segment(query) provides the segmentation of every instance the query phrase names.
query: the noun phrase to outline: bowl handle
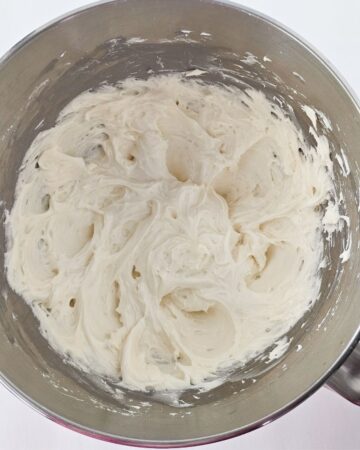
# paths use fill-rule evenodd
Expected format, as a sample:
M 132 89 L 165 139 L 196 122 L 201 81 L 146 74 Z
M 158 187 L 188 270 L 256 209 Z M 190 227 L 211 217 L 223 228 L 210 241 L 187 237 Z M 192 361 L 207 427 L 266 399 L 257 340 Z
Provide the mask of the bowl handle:
M 359 341 L 351 353 L 339 369 L 331 376 L 327 382 L 327 386 L 328 386 L 342 396 L 353 403 L 360 406 L 360 341 Z

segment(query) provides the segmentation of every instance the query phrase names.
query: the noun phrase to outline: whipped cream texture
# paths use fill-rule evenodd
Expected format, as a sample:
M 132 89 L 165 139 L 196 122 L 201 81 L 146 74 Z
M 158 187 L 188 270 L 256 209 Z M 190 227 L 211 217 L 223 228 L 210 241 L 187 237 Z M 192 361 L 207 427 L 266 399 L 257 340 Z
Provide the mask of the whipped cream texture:
M 32 308 L 39 320 L 41 331 L 55 349 L 85 370 L 114 379 L 133 389 L 183 389 L 200 384 L 222 371 L 245 363 L 268 348 L 298 321 L 318 297 L 320 285 L 319 267 L 323 252 L 324 210 L 333 193 L 332 164 L 326 139 L 319 137 L 316 150 L 306 143 L 301 132 L 285 113 L 258 91 L 213 86 L 175 75 L 139 80 L 127 80 L 116 87 L 106 87 L 79 95 L 62 111 L 54 127 L 39 134 L 26 154 L 17 184 L 15 203 L 8 219 L 7 275 L 10 285 Z M 338 220 L 332 202 L 332 224 Z

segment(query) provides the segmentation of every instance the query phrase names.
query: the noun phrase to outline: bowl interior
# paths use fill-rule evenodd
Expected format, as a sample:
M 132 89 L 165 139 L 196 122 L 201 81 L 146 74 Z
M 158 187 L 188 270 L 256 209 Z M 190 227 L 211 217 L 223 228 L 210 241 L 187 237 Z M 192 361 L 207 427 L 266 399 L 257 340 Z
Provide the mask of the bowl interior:
M 2 228 L 0 238 L 2 271 L 0 306 L 0 371 L 6 384 L 40 410 L 55 420 L 99 437 L 146 445 L 172 445 L 207 442 L 249 430 L 284 412 L 319 384 L 342 356 L 358 329 L 360 314 L 355 295 L 358 289 L 359 253 L 357 246 L 359 235 L 359 170 L 360 114 L 354 100 L 338 78 L 312 50 L 278 25 L 245 9 L 207 0 L 134 0 L 111 2 L 93 6 L 60 19 L 23 42 L 0 63 L 1 122 L 0 127 L 0 196 L 4 219 L 12 205 L 17 175 L 24 154 L 39 131 L 52 127 L 60 111 L 73 98 L 85 90 L 95 88 L 104 83 L 115 83 L 130 76 L 146 78 L 154 74 L 200 69 L 207 72 L 200 76 L 205 82 L 235 85 L 242 89 L 250 86 L 263 90 L 269 98 L 281 105 L 298 124 L 311 144 L 316 145 L 308 131 L 311 122 L 300 106 L 306 104 L 325 113 L 333 125 L 329 130 L 318 117 L 317 127 L 331 142 L 337 188 L 344 194 L 343 211 L 351 220 L 325 249 L 331 263 L 323 272 L 321 295 L 314 307 L 288 334 L 293 338 L 286 356 L 270 365 L 258 359 L 234 373 L 227 383 L 209 392 L 188 391 L 180 397 L 181 408 L 172 406 L 170 397 L 122 391 L 113 396 L 116 387 L 106 380 L 97 380 L 64 363 L 38 331 L 38 324 L 29 307 L 8 286 L 3 267 L 5 236 Z M 342 150 L 346 155 L 352 172 L 345 177 L 336 156 L 342 157 Z M 351 259 L 343 264 L 339 256 L 352 243 Z

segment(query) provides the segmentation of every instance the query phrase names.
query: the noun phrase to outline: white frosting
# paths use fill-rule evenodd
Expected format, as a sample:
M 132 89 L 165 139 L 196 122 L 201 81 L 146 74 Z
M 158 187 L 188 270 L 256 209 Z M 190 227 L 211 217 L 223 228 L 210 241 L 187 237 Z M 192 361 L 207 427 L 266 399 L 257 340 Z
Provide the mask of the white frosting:
M 205 85 L 173 75 L 144 81 L 128 80 L 117 88 L 107 87 L 81 94 L 63 110 L 55 127 L 39 134 L 27 152 L 17 185 L 16 200 L 8 221 L 7 273 L 10 284 L 32 307 L 40 322 L 41 330 L 53 347 L 84 369 L 114 378 L 133 388 L 180 389 L 201 383 L 221 369 L 244 363 L 274 343 L 295 324 L 317 298 L 320 284 L 318 270 L 323 250 L 321 231 L 326 224 L 318 206 L 328 199 L 332 190 L 332 168 L 327 140 L 319 138 L 317 150 L 309 147 L 292 121 L 261 93 Z M 336 224 L 333 210 L 327 215 Z

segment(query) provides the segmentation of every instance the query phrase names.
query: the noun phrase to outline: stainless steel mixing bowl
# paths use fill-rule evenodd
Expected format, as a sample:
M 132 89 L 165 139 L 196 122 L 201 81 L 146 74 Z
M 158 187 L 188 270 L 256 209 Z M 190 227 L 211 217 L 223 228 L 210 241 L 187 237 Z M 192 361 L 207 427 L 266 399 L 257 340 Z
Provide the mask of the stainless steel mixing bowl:
M 279 102 L 307 133 L 309 121 L 299 105 L 306 103 L 324 112 L 332 122 L 332 130 L 322 127 L 332 145 L 337 186 L 344 196 L 343 210 L 351 221 L 325 250 L 331 263 L 324 271 L 320 298 L 313 308 L 289 334 L 293 338 L 287 354 L 274 365 L 258 359 L 236 373 L 222 386 L 205 393 L 187 392 L 182 395 L 182 409 L 171 406 L 154 395 L 126 392 L 117 400 L 105 390 L 113 388 L 107 379 L 102 384 L 64 363 L 41 336 L 31 310 L 9 287 L 2 269 L 0 308 L 0 372 L 3 383 L 13 392 L 49 418 L 72 429 L 106 440 L 144 446 L 173 446 L 192 445 L 219 440 L 243 433 L 265 424 L 297 405 L 319 387 L 344 361 L 357 342 L 360 322 L 359 289 L 360 257 L 358 246 L 359 237 L 360 121 L 359 107 L 349 89 L 331 67 L 310 47 L 286 28 L 252 11 L 232 4 L 207 0 L 118 0 L 90 6 L 61 18 L 30 35 L 12 49 L 0 62 L 0 195 L 4 211 L 12 206 L 17 173 L 24 154 L 37 133 L 52 126 L 59 112 L 74 96 L 105 81 L 112 83 L 130 76 L 147 77 L 153 73 L 202 69 L 208 71 L 200 77 L 207 82 L 254 86 Z M 354 352 L 352 357 L 332 379 L 331 385 L 355 402 L 359 400 L 359 366 Z M 347 154 L 351 173 L 344 178 L 335 157 L 341 148 Z M 341 264 L 340 255 L 351 238 L 352 242 L 351 259 Z M 2 257 L 6 246 L 3 229 L 0 242 Z M 318 117 L 318 128 L 324 125 Z

